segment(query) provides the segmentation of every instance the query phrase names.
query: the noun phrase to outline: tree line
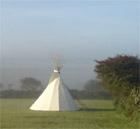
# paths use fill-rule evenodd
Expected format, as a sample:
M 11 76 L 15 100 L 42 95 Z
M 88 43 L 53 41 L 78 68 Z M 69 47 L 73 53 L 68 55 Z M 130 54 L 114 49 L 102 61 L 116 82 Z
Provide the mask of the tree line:
M 10 86 L 13 86 L 13 84 L 10 84 L 10 85 L 8 89 L 0 91 L 0 98 L 37 98 L 43 91 L 46 87 L 44 87 L 40 81 L 34 78 L 30 77 L 27 77 L 20 80 L 21 85 L 20 86 L 20 90 L 17 90 L 11 87 Z M 102 87 L 97 80 L 92 80 L 87 81 L 85 85 L 84 85 L 82 90 L 74 89 L 69 89 L 70 93 L 72 94 L 73 98 L 78 99 L 111 99 L 111 97 L 109 93 L 102 88 Z M 0 84 L 2 86 L 1 89 L 5 86 L 1 83 Z

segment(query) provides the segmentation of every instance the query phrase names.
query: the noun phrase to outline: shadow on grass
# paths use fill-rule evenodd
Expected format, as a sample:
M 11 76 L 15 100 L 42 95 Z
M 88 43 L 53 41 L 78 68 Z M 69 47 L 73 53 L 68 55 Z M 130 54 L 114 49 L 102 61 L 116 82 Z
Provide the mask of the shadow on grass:
M 87 111 L 91 112 L 89 111 L 94 112 L 101 112 L 104 111 L 102 112 L 111 111 L 115 111 L 115 109 L 109 109 L 97 108 L 85 108 L 83 109 L 78 110 L 81 111 Z

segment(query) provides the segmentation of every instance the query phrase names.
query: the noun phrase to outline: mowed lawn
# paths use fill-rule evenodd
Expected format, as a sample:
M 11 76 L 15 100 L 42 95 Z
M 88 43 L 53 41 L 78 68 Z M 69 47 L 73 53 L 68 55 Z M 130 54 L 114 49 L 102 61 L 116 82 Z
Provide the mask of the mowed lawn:
M 114 109 L 111 100 L 83 100 L 82 103 L 84 103 L 83 109 L 79 111 L 67 112 L 41 112 L 33 111 L 29 110 L 30 105 L 32 104 L 34 100 L 30 99 L 0 99 L 0 123 L 1 121 L 0 129 L 138 129 L 138 122 L 132 121 L 134 122 L 132 122 L 128 120 L 122 115 L 117 113 Z

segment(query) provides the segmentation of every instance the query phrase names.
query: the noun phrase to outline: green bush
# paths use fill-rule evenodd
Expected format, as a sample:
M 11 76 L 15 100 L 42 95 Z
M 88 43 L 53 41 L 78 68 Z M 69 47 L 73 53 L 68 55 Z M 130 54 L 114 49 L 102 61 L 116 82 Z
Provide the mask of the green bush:
M 137 119 L 139 114 L 140 102 L 140 91 L 139 72 L 140 71 L 139 68 L 140 60 L 137 58 L 139 57 L 123 55 L 119 55 L 113 58 L 109 58 L 101 61 L 96 61 L 97 63 L 95 71 L 97 72 L 98 76 L 98 77 L 103 85 L 112 95 L 114 99 L 114 104 L 117 110 L 121 112 L 122 112 L 128 117 L 131 119 Z

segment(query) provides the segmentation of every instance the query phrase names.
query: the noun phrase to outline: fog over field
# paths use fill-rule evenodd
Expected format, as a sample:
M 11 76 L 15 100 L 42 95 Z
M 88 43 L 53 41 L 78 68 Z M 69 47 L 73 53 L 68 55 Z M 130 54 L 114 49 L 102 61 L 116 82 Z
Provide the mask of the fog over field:
M 100 1 L 93 0 L 89 1 L 83 0 L 35 0 L 3 0 L 1 3 L 1 10 L 0 14 L 1 18 L 0 45 L 0 77 L 0 82 L 5 84 L 5 86 L 11 83 L 14 84 L 18 89 L 19 83 L 19 79 L 26 77 L 33 77 L 39 80 L 41 80 L 44 86 L 47 84 L 50 75 L 53 69 L 52 62 L 52 57 L 55 56 L 61 57 L 64 65 L 62 72 L 63 81 L 71 88 L 82 88 L 86 81 L 90 79 L 95 79 L 96 75 L 94 71 L 95 61 L 120 54 L 139 55 L 139 49 L 139 3 L 137 0 L 133 1 L 129 0 L 106 0 Z
M 47 85 L 48 81 L 49 78 L 53 70 L 53 64 L 51 59 L 42 59 L 38 60 L 33 60 L 29 61 L 29 60 L 25 62 L 20 60 L 12 61 L 10 61 L 10 66 L 9 63 L 7 61 L 6 65 L 2 69 L 1 67 L 2 75 L 2 82 L 6 84 L 6 85 L 11 83 L 13 84 L 17 84 L 13 87 L 18 88 L 19 86 L 19 81 L 21 78 L 28 77 L 33 77 L 41 81 L 44 86 Z M 70 87 L 68 88 L 76 88 L 80 89 L 83 88 L 84 84 L 90 79 L 94 79 L 95 78 L 94 67 L 94 61 L 85 59 L 85 60 L 83 63 L 80 59 L 79 62 L 77 59 L 76 61 L 72 60 L 66 62 L 65 60 L 63 68 L 61 74 L 62 77 L 64 82 Z M 10 67 L 11 63 L 13 63 L 12 67 L 11 65 Z

